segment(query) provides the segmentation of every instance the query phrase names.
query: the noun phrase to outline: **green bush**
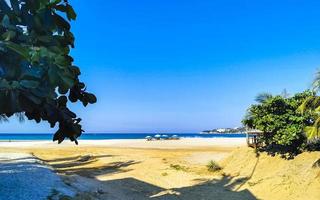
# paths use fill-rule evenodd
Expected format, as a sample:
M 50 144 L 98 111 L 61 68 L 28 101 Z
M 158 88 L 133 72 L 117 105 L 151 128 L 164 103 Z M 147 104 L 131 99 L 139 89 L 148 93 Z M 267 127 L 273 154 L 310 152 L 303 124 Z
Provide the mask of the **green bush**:
M 309 97 L 316 95 L 310 91 L 305 91 L 305 92 L 296 94 L 292 97 L 287 98 L 279 95 L 275 96 L 269 95 L 262 95 L 266 98 L 258 97 L 258 104 L 251 105 L 245 118 L 242 123 L 249 128 L 256 129 L 263 131 L 264 133 L 260 139 L 263 145 L 262 149 L 275 153 L 298 153 L 303 145 L 306 141 L 306 137 L 304 131 L 304 129 L 314 123 L 315 114 L 311 112 L 307 112 L 303 113 L 298 111 L 299 106 Z
M 222 169 L 220 165 L 216 162 L 212 160 L 207 164 L 207 167 L 208 171 L 213 172 L 214 172 L 218 171 Z
M 178 171 L 181 171 L 179 170 L 183 171 L 187 171 L 188 169 L 184 166 L 182 166 L 178 164 L 170 164 L 170 168 L 174 169 Z

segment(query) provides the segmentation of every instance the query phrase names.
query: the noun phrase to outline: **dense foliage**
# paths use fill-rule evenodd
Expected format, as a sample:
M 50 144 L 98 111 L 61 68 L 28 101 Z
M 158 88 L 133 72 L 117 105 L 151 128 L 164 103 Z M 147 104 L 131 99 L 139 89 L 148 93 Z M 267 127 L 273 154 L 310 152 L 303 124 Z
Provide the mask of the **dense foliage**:
M 315 95 L 312 91 L 307 91 L 287 98 L 279 95 L 275 96 L 265 94 L 261 95 L 257 98 L 258 104 L 253 105 L 248 109 L 248 113 L 243 122 L 244 125 L 250 128 L 260 130 L 264 132 L 263 136 L 261 139 L 266 148 L 281 149 L 281 151 L 296 151 L 305 143 L 306 139 L 304 131 L 306 127 L 312 125 L 316 116 L 314 112 L 299 112 L 298 108 L 306 99 Z
M 24 115 L 30 120 L 34 120 L 39 123 L 42 120 L 47 121 L 52 128 L 58 123 L 59 127 L 54 136 L 54 140 L 61 142 L 66 138 L 77 143 L 77 139 L 82 133 L 81 125 L 79 123 L 81 119 L 77 118 L 76 114 L 70 111 L 67 106 L 68 101 L 75 102 L 79 100 L 85 106 L 89 103 L 96 103 L 96 96 L 85 91 L 85 84 L 79 80 L 80 70 L 77 66 L 73 65 L 73 59 L 70 55 L 70 48 L 74 48 L 74 37 L 70 30 L 70 25 L 69 20 L 76 20 L 76 14 L 71 5 L 65 0 L 0 0 L 0 93 L 0 112 L 1 118 L 5 120 L 9 117 L 16 113 Z
M 320 144 L 319 140 L 320 140 L 320 96 L 316 95 L 306 98 L 305 100 L 299 108 L 299 111 L 302 113 L 311 113 L 309 112 L 316 114 L 317 118 L 315 120 L 313 125 L 306 128 L 306 133 L 308 137 L 309 140 L 314 140 L 312 141 L 316 144 Z M 313 91 L 317 92 L 318 91 L 320 90 L 320 72 L 319 70 L 316 74 L 316 76 L 313 83 Z M 320 145 L 319 145 L 319 149 L 320 147 Z
M 313 113 L 317 116 L 316 117 L 312 126 L 307 126 L 305 129 L 305 131 L 309 140 L 316 140 L 320 138 L 320 97 L 318 96 L 311 96 L 305 99 L 305 100 L 300 106 L 298 110 L 302 113 Z

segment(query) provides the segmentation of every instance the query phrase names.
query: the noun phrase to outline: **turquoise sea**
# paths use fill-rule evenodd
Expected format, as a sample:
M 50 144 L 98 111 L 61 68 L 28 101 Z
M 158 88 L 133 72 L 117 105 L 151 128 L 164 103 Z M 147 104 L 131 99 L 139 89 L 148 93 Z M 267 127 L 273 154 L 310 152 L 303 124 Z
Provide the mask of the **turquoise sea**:
M 85 133 L 78 139 L 82 140 L 98 140 L 119 139 L 143 139 L 147 136 L 153 136 L 156 134 L 154 133 Z M 6 140 L 6 141 L 10 140 L 14 141 L 15 140 L 52 140 L 53 134 L 43 133 L 45 134 L 39 133 L 0 133 L 0 140 Z M 177 135 L 182 138 L 219 138 L 223 137 L 232 138 L 238 138 L 245 137 L 245 134 L 238 133 L 222 134 L 210 134 L 188 133 L 172 133 L 170 134 L 164 133 L 169 136 L 176 135 Z

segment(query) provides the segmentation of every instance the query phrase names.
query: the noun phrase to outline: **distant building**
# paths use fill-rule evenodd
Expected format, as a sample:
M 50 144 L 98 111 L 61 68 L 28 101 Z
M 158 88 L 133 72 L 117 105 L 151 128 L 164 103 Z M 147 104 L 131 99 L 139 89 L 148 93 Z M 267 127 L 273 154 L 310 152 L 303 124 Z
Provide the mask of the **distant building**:
M 226 132 L 226 129 L 222 128 L 215 130 L 220 133 Z
M 199 133 L 206 134 L 221 133 L 244 133 L 246 129 L 243 127 L 236 127 L 234 128 L 221 128 L 209 130 L 206 130 Z

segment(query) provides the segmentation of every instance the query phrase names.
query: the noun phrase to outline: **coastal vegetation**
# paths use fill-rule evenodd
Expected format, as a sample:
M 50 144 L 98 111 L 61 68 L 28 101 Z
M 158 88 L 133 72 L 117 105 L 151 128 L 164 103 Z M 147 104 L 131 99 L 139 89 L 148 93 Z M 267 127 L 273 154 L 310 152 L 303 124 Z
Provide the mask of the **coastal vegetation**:
M 177 164 L 170 164 L 170 168 L 175 169 L 173 170 L 181 171 L 179 170 L 184 171 L 188 171 L 188 168 L 184 166 Z
M 246 115 L 242 122 L 247 128 L 260 130 L 264 133 L 259 138 L 259 144 L 260 142 L 259 150 L 266 151 L 273 155 L 278 153 L 287 158 L 291 158 L 305 150 L 318 150 L 318 134 L 320 118 L 318 110 L 319 105 L 315 106 L 316 102 L 320 102 L 318 97 L 314 91 L 308 90 L 301 93 L 297 93 L 290 97 L 286 95 L 273 95 L 266 93 L 258 95 L 256 99 L 257 103 L 250 106 Z
M 0 54 L 1 58 L 0 65 L 0 116 L 2 121 L 6 121 L 14 114 L 18 116 L 20 120 L 23 120 L 25 115 L 28 120 L 33 120 L 37 122 L 44 121 L 48 122 L 52 128 L 58 123 L 59 128 L 52 138 L 60 143 L 66 138 L 77 143 L 77 139 L 83 131 L 80 123 L 81 119 L 73 112 L 68 108 L 67 103 L 80 101 L 85 106 L 96 101 L 96 97 L 92 94 L 87 92 L 85 84 L 79 80 L 80 69 L 73 64 L 73 59 L 70 54 L 70 50 L 74 47 L 74 36 L 71 31 L 70 21 L 76 19 L 76 14 L 74 10 L 67 0 L 12 0 L 8 1 L 4 0 L 0 0 Z
M 222 168 L 216 161 L 212 160 L 211 159 L 207 165 L 207 167 L 208 171 L 213 172 L 215 172 L 221 170 Z
M 299 111 L 302 113 L 314 113 L 316 114 L 316 118 L 314 121 L 313 125 L 311 126 L 306 127 L 305 131 L 309 140 L 316 139 L 320 138 L 320 96 L 312 95 L 305 99 L 305 100 L 301 106 L 299 107 Z M 320 89 L 320 70 L 316 75 L 316 77 L 313 83 L 313 90 L 315 91 L 319 91 Z
M 280 95 L 273 96 L 269 94 L 263 94 L 258 96 L 257 99 L 258 104 L 252 105 L 248 110 L 247 115 L 243 121 L 243 124 L 250 128 L 260 130 L 264 132 L 260 138 L 260 142 L 264 144 L 263 148 L 270 151 L 277 151 L 285 153 L 288 152 L 296 154 L 301 151 L 302 145 L 307 141 L 304 132 L 305 127 L 312 125 L 315 118 L 314 113 L 310 112 L 302 113 L 298 111 L 299 106 L 308 98 L 315 95 L 310 91 L 305 91 L 305 92 L 296 94 L 292 97 L 286 98 Z

